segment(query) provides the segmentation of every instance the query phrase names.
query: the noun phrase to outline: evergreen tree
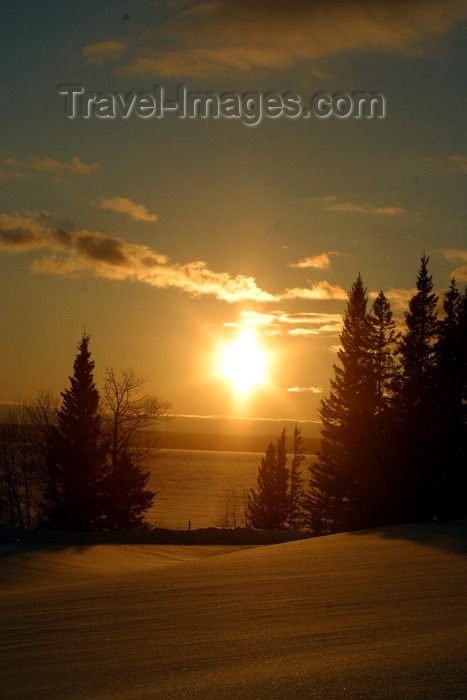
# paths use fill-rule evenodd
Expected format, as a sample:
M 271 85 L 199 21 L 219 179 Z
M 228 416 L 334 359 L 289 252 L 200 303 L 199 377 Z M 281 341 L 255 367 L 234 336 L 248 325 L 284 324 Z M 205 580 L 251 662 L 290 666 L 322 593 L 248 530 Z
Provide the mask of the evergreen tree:
M 417 280 L 417 292 L 411 299 L 409 303 L 409 311 L 405 312 L 405 318 L 406 330 L 403 334 L 399 344 L 399 349 L 402 372 L 402 385 L 400 396 L 402 407 L 407 412 L 419 409 L 422 413 L 431 403 L 427 400 L 432 394 L 432 384 L 434 376 L 435 358 L 435 351 L 434 347 L 438 329 L 436 308 L 439 297 L 433 292 L 432 276 L 428 272 L 429 258 L 423 254 Z
M 383 431 L 383 422 L 384 416 L 388 409 L 394 386 L 396 375 L 395 351 L 397 336 L 392 312 L 388 301 L 384 293 L 380 291 L 372 306 L 369 320 L 372 327 L 371 350 L 373 358 L 373 368 L 375 377 L 376 415 L 380 420 L 379 430 Z
M 370 351 L 375 395 L 374 416 L 368 429 L 372 431 L 370 436 L 372 468 L 369 478 L 368 486 L 372 491 L 371 506 L 371 520 L 373 524 L 387 524 L 395 521 L 395 504 L 398 499 L 398 473 L 393 460 L 394 422 L 393 398 L 397 383 L 397 369 L 396 356 L 398 333 L 397 335 L 390 305 L 384 293 L 380 291 L 372 306 L 369 318 L 371 326 Z
M 436 486 L 436 404 L 434 387 L 435 377 L 435 344 L 438 328 L 436 307 L 439 298 L 433 291 L 432 277 L 428 272 L 429 257 L 423 255 L 417 279 L 417 291 L 409 302 L 409 309 L 405 314 L 406 329 L 399 343 L 401 374 L 396 398 L 398 439 L 394 443 L 400 447 L 395 456 L 400 470 L 398 490 L 400 494 L 398 520 L 426 520 L 435 516 Z
M 372 329 L 367 312 L 367 293 L 359 274 L 352 287 L 343 321 L 343 329 L 340 337 L 341 345 L 338 355 L 341 366 L 334 365 L 335 376 L 331 383 L 330 396 L 321 400 L 322 438 L 318 464 L 310 466 L 310 491 L 305 505 L 308 524 L 317 532 L 335 532 L 369 525 L 370 514 L 374 507 L 369 487 L 372 467 L 372 423 L 375 412 L 375 378 L 373 369 L 371 349 Z
M 289 512 L 288 484 L 289 474 L 286 464 L 285 433 L 284 429 L 274 448 L 272 441 L 269 445 L 258 469 L 257 490 L 251 489 L 247 497 L 247 504 L 245 514 L 246 524 L 251 527 L 265 529 L 285 529 Z
M 54 464 L 54 491 L 49 491 L 49 525 L 58 529 L 77 530 L 92 530 L 101 528 L 103 513 L 103 508 L 101 491 L 104 463 L 104 454 L 101 442 L 99 407 L 99 395 L 93 380 L 94 361 L 90 360 L 89 335 L 83 334 L 74 364 L 74 372 L 70 379 L 70 387 L 61 393 L 63 401 L 58 413 L 56 426 L 52 426 L 51 437 L 51 452 Z
M 148 529 L 149 525 L 144 518 L 145 513 L 152 505 L 156 493 L 146 488 L 150 477 L 150 472 L 142 469 L 140 465 L 135 465 L 127 452 L 123 450 L 112 470 L 108 472 L 103 485 L 105 493 L 112 494 L 112 507 L 111 515 L 106 507 L 105 524 L 109 529 L 122 530 L 133 530 Z
M 296 424 L 294 431 L 293 446 L 293 458 L 290 470 L 289 504 L 289 510 L 288 525 L 290 530 L 298 530 L 302 523 L 302 516 L 304 493 L 303 485 L 304 481 L 300 470 L 300 466 L 305 457 L 305 450 L 300 430 Z
M 438 340 L 435 347 L 436 367 L 436 381 L 435 394 L 437 402 L 437 471 L 436 475 L 439 516 L 444 519 L 466 517 L 466 509 L 462 486 L 465 480 L 465 466 L 467 462 L 467 287 L 462 295 L 459 291 L 453 278 L 444 298 L 444 318 L 438 325 Z

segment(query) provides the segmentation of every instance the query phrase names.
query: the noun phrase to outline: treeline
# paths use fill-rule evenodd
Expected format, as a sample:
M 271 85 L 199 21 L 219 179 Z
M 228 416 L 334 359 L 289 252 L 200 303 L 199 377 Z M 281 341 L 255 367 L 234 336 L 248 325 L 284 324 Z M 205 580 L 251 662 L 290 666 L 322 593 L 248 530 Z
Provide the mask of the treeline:
M 418 273 L 417 290 L 410 300 L 403 330 L 398 333 L 389 302 L 381 291 L 368 311 L 368 293 L 359 274 L 352 286 L 343 320 L 340 348 L 329 395 L 321 401 L 322 437 L 318 462 L 309 467 L 308 483 L 305 488 L 298 466 L 303 459 L 303 450 L 296 429 L 293 461 L 289 470 L 285 453 L 283 432 L 276 445 L 270 444 L 259 468 L 257 488 L 248 493 L 245 511 L 246 524 L 256 527 L 303 529 L 322 534 L 396 523 L 466 518 L 465 477 L 467 457 L 467 288 L 461 293 L 453 279 L 443 301 L 444 316 L 438 320 L 438 297 L 433 291 L 432 278 L 428 271 L 429 258 L 423 255 Z
M 467 288 L 461 293 L 453 280 L 444 296 L 442 318 L 438 318 L 439 302 L 428 269 L 429 258 L 422 256 L 415 294 L 410 299 L 403 329 L 398 333 L 388 299 L 380 292 L 369 309 L 368 293 L 359 274 L 350 291 L 330 393 L 321 403 L 322 437 L 317 462 L 310 465 L 306 481 L 301 471 L 306 449 L 298 427 L 294 431 L 292 461 L 287 458 L 285 431 L 269 445 L 258 469 L 257 487 L 242 495 L 230 491 L 218 515 L 223 526 L 247 525 L 255 528 L 305 530 L 322 534 L 396 523 L 467 517 L 464 488 L 467 453 Z M 79 345 L 69 386 L 62 394 L 61 404 L 49 394 L 40 394 L 35 402 L 17 406 L 0 428 L 0 527 L 28 530 L 38 527 L 65 530 L 130 530 L 148 527 L 144 517 L 156 495 L 147 488 L 150 473 L 144 469 L 144 456 L 153 446 L 147 439 L 156 422 L 165 419 L 169 405 L 157 396 L 145 396 L 143 384 L 130 369 L 118 375 L 110 368 L 100 394 L 93 380 L 94 363 L 89 353 L 89 336 L 84 334 Z
M 144 457 L 156 444 L 139 439 L 159 421 L 165 418 L 169 405 L 157 396 L 144 394 L 144 382 L 135 376 L 133 370 L 125 370 L 118 375 L 113 369 L 108 369 L 101 395 L 95 385 L 93 376 L 94 364 L 89 351 L 89 336 L 84 334 L 79 344 L 69 387 L 61 395 L 61 403 L 49 393 L 40 393 L 36 400 L 14 407 L 1 425 L 0 442 L 0 526 L 23 530 L 42 528 L 73 531 L 126 530 L 144 529 L 148 526 L 143 516 L 151 506 L 156 494 L 148 489 L 149 472 L 144 469 Z

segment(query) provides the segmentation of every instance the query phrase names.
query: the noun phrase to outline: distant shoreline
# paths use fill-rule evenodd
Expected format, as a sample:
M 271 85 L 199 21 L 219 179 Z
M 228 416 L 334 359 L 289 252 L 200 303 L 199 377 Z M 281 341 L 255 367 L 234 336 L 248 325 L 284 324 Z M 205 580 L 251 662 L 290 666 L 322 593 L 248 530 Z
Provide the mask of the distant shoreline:
M 264 453 L 269 443 L 277 439 L 279 435 L 248 435 L 197 433 L 158 431 L 156 435 L 160 447 L 166 449 L 177 449 L 209 451 Z M 304 437 L 303 441 L 306 454 L 311 455 L 317 454 L 321 439 L 312 437 Z M 286 445 L 288 451 L 292 452 L 293 434 L 287 436 Z

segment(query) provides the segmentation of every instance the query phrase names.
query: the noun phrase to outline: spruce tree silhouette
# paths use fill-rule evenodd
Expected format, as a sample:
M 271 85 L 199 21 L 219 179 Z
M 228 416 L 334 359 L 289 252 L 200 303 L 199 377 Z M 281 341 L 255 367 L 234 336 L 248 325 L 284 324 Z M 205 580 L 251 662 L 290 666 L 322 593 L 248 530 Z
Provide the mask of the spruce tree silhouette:
M 285 428 L 277 441 L 276 446 L 271 442 L 268 446 L 258 471 L 257 484 L 257 490 L 251 489 L 247 497 L 247 504 L 245 514 L 246 525 L 262 529 L 285 529 L 287 525 L 287 519 L 290 511 L 289 507 L 288 486 L 289 472 L 286 465 Z
M 99 394 L 95 386 L 93 377 L 94 363 L 90 358 L 88 335 L 83 334 L 74 363 L 74 373 L 70 378 L 70 387 L 61 393 L 63 401 L 58 413 L 57 427 L 53 426 L 51 436 L 51 453 L 54 464 L 55 480 L 55 493 L 49 493 L 49 525 L 58 529 L 82 531 L 100 529 L 103 516 L 101 489 L 104 465 L 104 453 L 101 441 L 99 409 Z
M 293 457 L 290 469 L 289 506 L 288 527 L 292 530 L 299 530 L 302 524 L 303 518 L 303 511 L 304 489 L 303 490 L 304 479 L 301 473 L 300 468 L 301 464 L 305 458 L 305 449 L 300 430 L 296 424 L 294 429 L 293 448 Z
M 147 529 L 151 526 L 144 519 L 145 512 L 152 506 L 156 493 L 146 488 L 150 476 L 150 472 L 133 463 L 130 455 L 124 450 L 119 456 L 112 469 L 108 471 L 103 484 L 105 496 L 105 524 L 108 529 L 125 531 Z M 111 495 L 111 508 L 107 501 Z
M 395 456 L 400 472 L 399 484 L 400 500 L 400 510 L 397 520 L 418 521 L 428 520 L 438 515 L 437 511 L 436 478 L 437 464 L 436 449 L 438 428 L 436 414 L 435 378 L 436 370 L 435 344 L 438 330 L 437 313 L 438 296 L 433 292 L 432 276 L 428 272 L 429 257 L 423 254 L 417 278 L 417 291 L 409 301 L 409 310 L 405 312 L 405 322 L 406 328 L 399 343 L 399 351 L 401 370 L 396 399 L 398 437 L 394 445 L 399 448 Z
M 439 518 L 467 518 L 467 506 L 462 485 L 465 480 L 465 466 L 467 462 L 467 286 L 461 295 L 458 289 L 454 278 L 444 297 L 443 307 L 445 315 L 438 327 L 438 340 L 435 347 L 436 367 L 436 380 L 435 387 L 438 443 L 436 468 Z
M 376 402 L 374 368 L 372 354 L 372 328 L 367 311 L 367 292 L 360 274 L 352 286 L 343 320 L 343 329 L 340 337 L 341 347 L 337 354 L 341 365 L 334 365 L 335 378 L 331 380 L 330 396 L 321 400 L 322 438 L 318 464 L 310 466 L 309 490 L 305 503 L 306 519 L 311 530 L 322 533 L 337 532 L 367 526 L 371 517 L 374 495 L 371 491 L 373 462 L 372 447 L 372 427 Z

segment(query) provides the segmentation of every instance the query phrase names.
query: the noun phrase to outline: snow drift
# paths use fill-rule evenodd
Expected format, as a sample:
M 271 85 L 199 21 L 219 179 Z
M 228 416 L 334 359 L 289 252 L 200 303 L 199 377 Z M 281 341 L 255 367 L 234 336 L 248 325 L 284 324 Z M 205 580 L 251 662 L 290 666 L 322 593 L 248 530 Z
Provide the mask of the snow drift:
M 232 698 L 317 698 L 324 700 L 335 698 L 464 698 L 467 564 L 464 556 L 465 526 L 456 524 L 383 529 L 228 551 L 222 548 L 155 546 L 112 546 L 83 549 L 41 549 L 17 555 L 7 546 L 1 559 L 0 630 L 1 649 L 0 686 L 3 698 Z

